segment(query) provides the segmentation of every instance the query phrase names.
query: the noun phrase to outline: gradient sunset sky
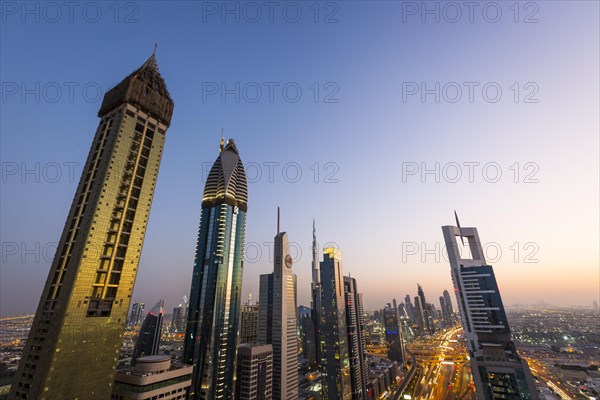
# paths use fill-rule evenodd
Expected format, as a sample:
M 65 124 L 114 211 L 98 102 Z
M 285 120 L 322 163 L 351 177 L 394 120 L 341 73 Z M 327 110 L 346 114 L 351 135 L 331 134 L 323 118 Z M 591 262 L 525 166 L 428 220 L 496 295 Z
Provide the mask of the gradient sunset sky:
M 221 14 L 225 2 L 145 2 L 101 3 L 58 15 L 38 2 L 40 17 L 3 7 L 0 41 L 2 96 L 0 125 L 2 170 L 0 316 L 35 312 L 53 255 L 27 253 L 38 246 L 43 254 L 58 241 L 98 122 L 97 114 L 101 101 L 93 88 L 109 89 L 144 62 L 158 42 L 157 61 L 176 105 L 164 152 L 133 299 L 151 304 L 165 297 L 167 313 L 189 292 L 206 167 L 216 159 L 221 131 L 235 139 L 250 178 L 243 293 L 258 297 L 259 274 L 272 272 L 270 244 L 276 232 L 276 207 L 281 206 L 281 225 L 302 253 L 295 255 L 299 304 L 309 305 L 312 222 L 315 218 L 319 244 L 334 242 L 342 251 L 344 272 L 357 278 L 367 309 L 376 309 L 409 293 L 415 297 L 418 281 L 433 304 L 446 288 L 451 291 L 450 267 L 443 254 L 442 225 L 453 225 L 456 208 L 462 226 L 476 226 L 495 270 L 505 304 L 536 303 L 540 298 L 550 305 L 590 305 L 599 295 L 599 3 L 595 1 L 545 1 L 520 3 L 518 15 L 510 2 L 480 3 L 471 16 L 465 7 L 460 18 L 442 3 L 428 2 L 430 8 L 440 7 L 439 23 L 432 14 L 421 15 L 421 2 L 380 1 L 284 2 L 270 14 L 260 1 L 262 16 L 236 2 L 226 2 L 231 9 L 239 5 L 241 15 Z M 240 83 L 240 100 L 207 91 L 216 87 L 234 89 Z M 441 99 L 407 90 L 434 89 L 439 81 Z M 69 179 L 66 163 L 75 163 L 75 179 Z M 20 171 L 40 167 L 40 179 Z M 433 170 L 439 162 L 439 173 L 420 175 L 423 168 Z M 39 97 L 21 92 L 37 85 Z M 61 178 L 55 179 L 53 165 L 62 165 Z M 76 83 L 71 99 L 64 85 Z M 268 85 L 274 85 L 273 101 L 269 100 Z M 262 88 L 262 97 L 255 102 L 257 86 Z M 462 88 L 462 97 L 455 102 L 457 86 Z M 274 178 L 269 180 L 269 165 L 274 165 Z M 298 86 L 303 95 L 293 103 Z M 468 85 L 475 88 L 470 101 Z M 470 180 L 468 165 L 475 166 Z M 457 164 L 463 174 L 456 178 Z

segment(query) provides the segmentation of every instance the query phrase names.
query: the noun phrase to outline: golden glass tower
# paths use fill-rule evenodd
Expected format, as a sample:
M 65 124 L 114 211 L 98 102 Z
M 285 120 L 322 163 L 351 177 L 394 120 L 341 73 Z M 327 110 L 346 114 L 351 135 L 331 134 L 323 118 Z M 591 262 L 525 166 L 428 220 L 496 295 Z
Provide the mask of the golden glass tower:
M 10 399 L 88 400 L 109 398 L 141 252 L 167 129 L 170 124 L 174 104 L 159 71 L 153 54 L 143 65 L 105 94 L 99 113 L 100 121 L 50 270 L 10 393 Z

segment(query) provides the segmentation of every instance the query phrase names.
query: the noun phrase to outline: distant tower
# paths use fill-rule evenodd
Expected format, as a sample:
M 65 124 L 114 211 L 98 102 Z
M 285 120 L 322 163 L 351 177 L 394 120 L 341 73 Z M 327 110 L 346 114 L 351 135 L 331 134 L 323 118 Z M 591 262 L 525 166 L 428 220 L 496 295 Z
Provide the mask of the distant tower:
M 418 329 L 420 335 L 424 335 L 428 334 L 427 324 L 425 318 L 424 309 L 421 303 L 421 299 L 418 295 L 414 298 L 415 304 L 415 311 Z
M 292 271 L 292 258 L 289 252 L 287 232 L 280 232 L 279 208 L 278 207 L 277 220 L 277 234 L 274 239 L 274 272 L 270 274 L 264 274 L 260 276 L 259 318 L 258 325 L 258 343 L 272 344 L 273 350 L 273 400 L 291 400 L 298 399 L 298 345 L 295 282 L 295 277 Z
M 179 306 L 174 308 L 173 311 L 172 317 L 171 330 L 177 333 L 183 333 L 185 330 L 185 316 L 186 310 L 183 304 L 179 304 Z
M 317 361 L 321 359 L 320 352 L 320 333 L 321 315 L 320 317 L 321 309 L 321 293 L 320 274 L 319 257 L 318 253 L 319 251 L 316 236 L 316 230 L 315 221 L 313 218 L 312 241 L 312 266 L 311 299 L 312 317 L 313 321 L 315 336 L 316 347 L 315 352 L 315 356 Z
M 423 312 L 421 317 L 424 319 L 426 332 L 430 334 L 433 334 L 435 330 L 433 326 L 433 316 L 429 310 L 429 307 L 425 297 L 424 292 L 422 286 L 418 283 L 418 295 L 420 299 L 420 304 Z
M 404 347 L 403 334 L 398 316 L 397 308 L 391 307 L 388 305 L 383 310 L 385 334 L 386 341 L 389 347 L 388 356 L 389 360 L 395 361 L 402 365 L 404 364 L 406 360 Z
M 136 364 L 138 358 L 158 354 L 162 331 L 162 326 L 164 310 L 164 300 L 160 300 L 147 315 L 140 329 L 135 345 L 132 360 L 132 365 Z
M 539 398 L 532 375 L 526 362 L 520 358 L 513 343 L 509 326 L 492 266 L 487 265 L 476 228 L 464 228 L 452 226 L 443 226 L 442 228 L 451 268 L 451 273 L 470 355 L 470 361 L 478 399 L 483 400 L 490 400 L 507 397 L 507 393 L 511 394 L 509 398 L 538 400 Z M 457 237 L 468 240 L 472 257 L 463 259 L 458 249 Z
M 350 370 L 352 394 L 352 400 L 367 400 L 367 383 L 369 380 L 369 371 L 366 350 L 366 342 L 364 334 L 366 328 L 362 300 L 362 294 L 358 293 L 357 282 L 355 278 L 344 276 L 345 309 L 347 332 L 348 347 L 350 363 Z
M 273 352 L 272 345 L 268 344 L 245 343 L 238 346 L 237 363 L 236 399 L 241 400 L 272 400 Z
M 258 315 L 258 305 L 250 304 L 250 298 L 247 303 L 242 306 L 241 316 L 240 337 L 240 343 L 244 343 L 255 342 L 257 339 Z
M 452 304 L 450 295 L 448 291 L 449 290 L 444 290 L 443 294 L 444 300 L 445 298 L 445 303 L 447 310 L 448 315 L 449 315 L 452 322 L 453 324 L 454 322 L 454 312 Z
M 138 325 L 142 322 L 143 312 L 145 307 L 145 303 L 141 303 L 135 302 L 133 305 L 132 309 L 128 323 L 130 325 Z
M 166 133 L 171 121 L 174 104 L 152 54 L 146 62 L 105 94 L 98 115 L 100 119 L 57 249 L 8 398 L 49 399 L 110 399 L 113 380 L 145 235 Z
M 234 380 L 237 344 L 240 313 L 246 217 L 248 202 L 247 183 L 244 168 L 234 141 L 230 139 L 220 152 L 209 173 L 203 195 L 201 217 L 190 293 L 187 329 L 184 341 L 183 363 L 195 365 L 189 396 L 190 400 L 232 399 L 234 392 Z
M 350 373 L 350 367 L 345 310 L 345 304 L 344 281 L 341 258 L 341 253 L 337 249 L 330 247 L 323 250 L 324 256 L 323 260 L 320 264 L 321 302 L 321 317 L 324 322 L 321 326 L 320 336 L 320 363 L 322 375 L 322 399 L 333 400 L 350 400 L 352 396 Z

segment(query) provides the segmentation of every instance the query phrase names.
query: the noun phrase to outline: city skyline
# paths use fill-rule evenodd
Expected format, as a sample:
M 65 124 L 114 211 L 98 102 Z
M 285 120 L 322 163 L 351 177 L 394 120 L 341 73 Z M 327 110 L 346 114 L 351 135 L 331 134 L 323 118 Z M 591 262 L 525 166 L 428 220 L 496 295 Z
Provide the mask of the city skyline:
M 31 23 L 25 31 L 19 16 L 2 25 L 2 77 L 4 89 L 1 154 L 5 172 L 1 197 L 2 239 L 6 246 L 2 263 L 1 316 L 33 313 L 37 300 L 28 293 L 41 293 L 51 258 L 89 148 L 100 102 L 92 92 L 97 83 L 104 92 L 141 63 L 158 43 L 157 55 L 173 96 L 181 105 L 168 138 L 132 300 L 151 304 L 163 297 L 168 311 L 181 302 L 191 278 L 198 206 L 205 175 L 222 128 L 244 148 L 245 162 L 261 165 L 262 178 L 249 183 L 249 191 L 257 196 L 255 209 L 248 219 L 247 243 L 256 243 L 263 258 L 246 264 L 242 298 L 259 291 L 255 276 L 269 272 L 272 234 L 266 222 L 276 206 L 297 210 L 285 223 L 302 250 L 302 258 L 293 261 L 298 278 L 298 304 L 310 305 L 311 220 L 316 219 L 323 248 L 328 241 L 337 243 L 345 256 L 345 266 L 360 280 L 366 309 L 374 309 L 412 290 L 416 281 L 427 285 L 428 293 L 440 293 L 450 286 L 444 258 L 424 253 L 444 243 L 437 233 L 441 221 L 451 222 L 452 209 L 485 231 L 491 252 L 500 247 L 503 255 L 494 264 L 506 304 L 537 303 L 540 298 L 549 304 L 591 306 L 598 298 L 598 183 L 597 122 L 593 117 L 599 106 L 595 91 L 598 86 L 596 4 L 589 2 L 571 6 L 546 2 L 540 5 L 539 24 L 514 24 L 507 8 L 499 25 L 479 20 L 472 24 L 402 22 L 401 5 L 340 3 L 335 24 L 314 24 L 310 10 L 305 9 L 302 23 L 223 23 L 212 15 L 197 25 L 202 9 L 191 6 L 189 15 L 141 2 L 137 25 L 123 25 L 104 19 L 99 24 Z M 402 82 L 442 82 L 499 82 L 505 95 L 499 103 L 486 103 L 479 94 L 474 103 L 421 102 L 418 95 L 402 101 Z M 299 83 L 304 95 L 298 103 L 283 101 L 279 90 L 275 101 L 250 102 L 206 94 L 206 84 L 264 82 Z M 386 219 L 350 224 L 344 221 L 369 194 L 387 186 L 400 203 Z M 34 88 L 37 81 L 41 87 L 56 81 L 63 89 L 63 97 L 53 104 L 44 94 L 21 97 L 20 83 Z M 21 182 L 21 165 L 30 169 L 53 162 L 61 166 L 63 174 L 58 183 L 31 173 Z M 513 102 L 512 84 L 537 83 L 539 103 Z M 440 162 L 439 184 L 431 174 L 423 184 L 420 173 L 402 178 L 402 162 L 431 169 Z M 504 172 L 499 183 L 486 182 L 480 171 L 485 163 L 498 163 Z M 443 174 L 453 162 L 462 167 L 463 178 L 453 185 Z M 188 36 L 180 28 L 156 30 L 166 17 L 179 21 L 179 26 L 194 26 Z M 294 184 L 293 167 L 284 180 L 281 167 L 293 161 L 302 167 L 302 178 Z M 259 46 L 272 38 L 276 28 L 278 53 Z M 339 59 L 315 68 L 306 64 L 306 59 Z M 563 20 L 578 22 L 574 28 L 566 31 L 552 28 Z M 468 181 L 468 162 L 479 162 L 473 184 Z M 278 162 L 274 182 L 268 182 L 268 162 Z M 64 82 L 79 83 L 71 103 Z M 446 45 L 445 41 L 479 49 L 476 54 Z M 396 250 L 381 254 L 375 266 L 370 254 L 384 247 Z M 567 230 L 564 235 L 550 235 L 548 222 Z M 313 83 L 319 83 L 319 103 L 313 102 Z M 26 251 L 40 245 L 39 262 Z M 166 282 L 160 277 L 166 264 L 172 277 Z M 55 46 L 67 37 L 76 37 L 69 46 Z M 337 103 L 322 102 L 334 90 Z M 402 255 L 402 245 L 417 244 L 416 255 L 410 247 Z M 89 98 L 84 98 L 80 89 L 89 82 Z M 113 54 L 120 60 L 118 69 L 111 58 L 99 54 Z M 9 95 L 12 81 L 20 88 L 17 94 Z M 382 232 L 378 237 L 362 235 L 363 231 Z M 67 127 L 62 122 L 66 115 L 75 115 Z M 473 195 L 486 191 L 485 203 Z M 522 182 L 533 173 L 537 183 Z M 532 288 L 527 284 L 534 278 L 541 283 Z M 74 180 L 67 178 L 72 161 Z M 520 63 L 506 63 L 507 55 Z M 215 44 L 204 37 L 219 37 Z M 561 49 L 569 57 L 557 57 Z

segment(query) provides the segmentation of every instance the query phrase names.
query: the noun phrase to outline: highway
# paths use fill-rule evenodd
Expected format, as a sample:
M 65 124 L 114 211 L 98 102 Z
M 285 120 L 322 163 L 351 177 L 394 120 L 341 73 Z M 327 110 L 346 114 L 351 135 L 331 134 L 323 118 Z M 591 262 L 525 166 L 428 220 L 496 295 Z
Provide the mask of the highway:
M 415 358 L 419 367 L 407 389 L 404 396 L 410 395 L 412 399 L 433 400 L 443 400 L 454 399 L 475 400 L 474 389 L 471 379 L 470 368 L 464 344 L 456 340 L 458 335 L 462 332 L 462 328 L 455 328 L 441 331 L 429 339 L 424 339 L 411 343 L 408 347 Z

